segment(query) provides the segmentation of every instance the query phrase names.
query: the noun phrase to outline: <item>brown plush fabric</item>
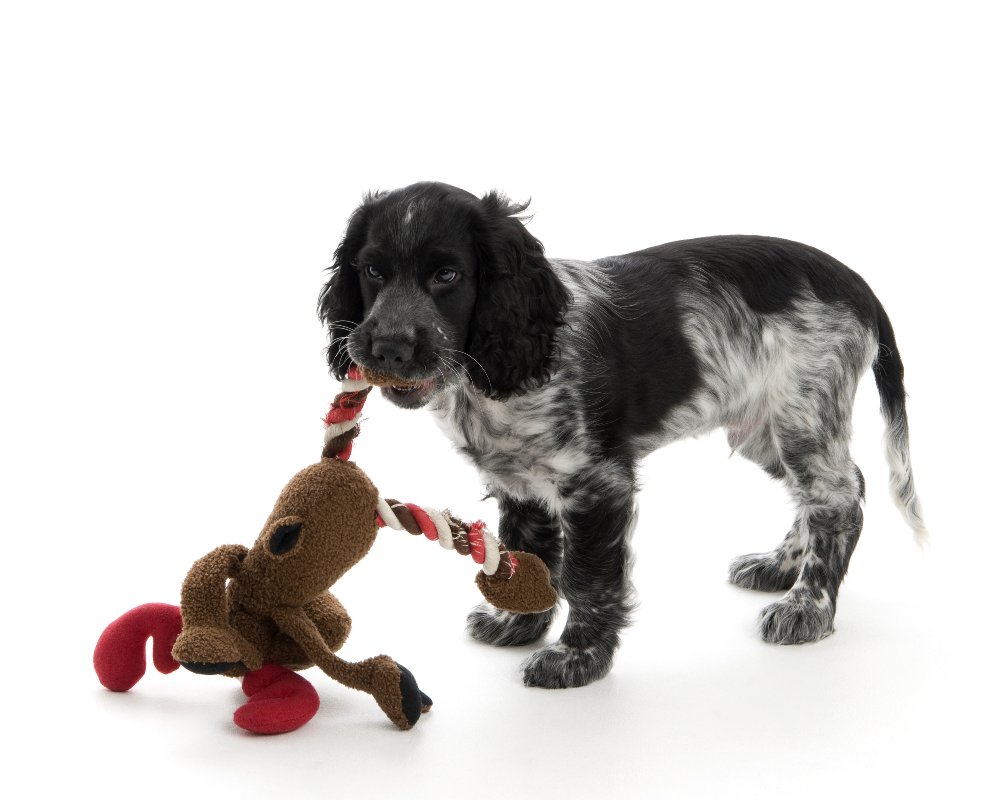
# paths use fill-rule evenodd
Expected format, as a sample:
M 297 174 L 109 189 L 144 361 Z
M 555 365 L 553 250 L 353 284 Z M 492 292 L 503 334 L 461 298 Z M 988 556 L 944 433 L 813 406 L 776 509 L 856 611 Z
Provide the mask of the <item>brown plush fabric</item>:
M 174 659 L 196 672 L 241 675 L 272 662 L 296 670 L 315 665 L 342 684 L 371 694 L 385 713 L 399 728 L 408 729 L 430 705 L 430 700 L 419 689 L 411 673 L 384 654 L 354 664 L 335 656 L 352 628 L 349 614 L 327 590 L 369 551 L 377 534 L 376 513 L 379 494 L 363 471 L 351 462 L 327 457 L 295 475 L 281 493 L 253 548 L 227 544 L 212 551 L 194 563 L 183 584 L 181 608 L 183 628 L 172 649 Z M 520 565 L 511 579 L 509 570 L 490 578 L 481 573 L 477 580 L 486 599 L 504 609 L 522 612 L 542 611 L 553 606 L 556 600 L 545 565 L 532 554 L 514 553 Z M 449 524 L 455 531 L 455 549 L 462 554 L 470 552 L 465 530 L 449 516 Z M 412 514 L 403 505 L 390 501 L 406 528 L 421 532 Z
M 402 387 L 415 386 L 419 385 L 421 381 L 412 381 L 394 376 L 389 373 L 379 371 L 367 368 L 363 368 L 362 373 L 365 380 L 373 386 L 377 386 L 381 387 L 388 386 Z
M 409 729 L 415 720 L 405 714 L 401 668 L 385 654 L 354 664 L 334 656 L 349 634 L 351 621 L 344 607 L 326 590 L 369 551 L 377 533 L 375 515 L 378 493 L 365 474 L 354 463 L 327 458 L 299 472 L 285 487 L 252 550 L 235 544 L 220 547 L 198 560 L 189 571 L 182 590 L 183 629 L 174 646 L 172 656 L 182 663 L 206 672 L 212 664 L 233 675 L 260 668 L 265 661 L 293 668 L 304 668 L 314 664 L 344 685 L 371 693 L 387 716 L 400 728 Z M 281 541 L 280 552 L 275 554 L 275 541 Z
M 302 609 L 280 608 L 274 610 L 274 618 L 281 630 L 297 641 L 320 668 L 330 676 L 346 686 L 372 694 L 381 709 L 399 727 L 404 730 L 413 727 L 403 712 L 403 699 L 400 683 L 401 674 L 398 665 L 389 656 L 381 655 L 356 663 L 345 662 L 329 650 L 312 621 Z
M 538 613 L 552 608 L 557 601 L 557 596 L 551 584 L 548 568 L 536 555 L 518 551 L 510 551 L 518 563 L 515 574 L 510 579 L 497 576 L 487 576 L 481 570 L 476 577 L 476 582 L 485 599 L 499 608 L 519 613 Z
M 334 584 L 346 571 L 365 556 L 373 544 L 378 530 L 375 519 L 378 492 L 364 473 L 353 462 L 325 459 L 298 473 L 283 490 L 254 547 L 244 559 L 242 574 L 252 578 L 235 581 L 230 591 L 230 601 L 265 615 L 276 606 L 301 607 Z M 269 539 L 281 525 L 302 524 L 302 529 L 298 543 L 290 552 L 275 556 L 268 549 Z
M 172 650 L 173 658 L 182 663 L 242 663 L 250 670 L 261 668 L 263 657 L 260 647 L 253 645 L 232 625 L 225 590 L 226 581 L 237 576 L 248 552 L 247 548 L 240 545 L 225 545 L 214 550 L 197 561 L 189 571 L 182 588 L 181 597 L 183 629 Z

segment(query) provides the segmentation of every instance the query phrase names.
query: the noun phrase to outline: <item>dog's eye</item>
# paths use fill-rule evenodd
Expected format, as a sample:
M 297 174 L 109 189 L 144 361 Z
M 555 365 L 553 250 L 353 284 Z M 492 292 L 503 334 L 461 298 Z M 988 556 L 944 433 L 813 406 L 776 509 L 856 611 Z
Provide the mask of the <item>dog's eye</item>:
M 458 277 L 458 273 L 455 269 L 444 268 L 437 271 L 434 276 L 434 283 L 439 284 L 449 284 L 455 281 Z
M 374 267 L 370 265 L 365 265 L 363 269 L 368 277 L 372 279 L 378 281 L 382 281 L 383 277 L 382 273 Z

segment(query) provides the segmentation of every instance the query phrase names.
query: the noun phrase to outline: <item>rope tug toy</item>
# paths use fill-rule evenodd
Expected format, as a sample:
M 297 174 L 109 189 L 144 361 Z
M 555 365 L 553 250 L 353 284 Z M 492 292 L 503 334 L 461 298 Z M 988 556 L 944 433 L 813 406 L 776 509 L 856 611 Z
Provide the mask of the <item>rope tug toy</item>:
M 413 674 L 386 654 L 351 663 L 335 655 L 348 636 L 352 620 L 328 589 L 369 551 L 379 528 L 386 527 L 423 536 L 482 565 L 475 581 L 484 597 L 496 607 L 521 614 L 546 611 L 557 602 L 546 566 L 536 555 L 508 551 L 481 522 L 465 523 L 449 513 L 381 497 L 363 470 L 349 460 L 354 439 L 360 431 L 360 414 L 372 386 L 388 381 L 388 377 L 352 369 L 325 418 L 323 458 L 295 475 L 283 490 L 253 547 L 226 544 L 201 557 L 190 569 L 181 590 L 181 607 L 153 602 L 131 610 L 107 626 L 94 651 L 94 667 L 102 684 L 113 691 L 127 691 L 144 676 L 146 641 L 152 637 L 154 666 L 165 674 L 183 666 L 194 673 L 239 676 L 249 700 L 233 714 L 237 726 L 255 733 L 283 733 L 301 727 L 316 714 L 320 700 L 313 686 L 295 671 L 315 665 L 343 685 L 371 694 L 381 709 L 401 729 L 410 729 L 433 703 L 419 688 Z
M 414 535 L 423 535 L 431 541 L 437 541 L 444 549 L 453 550 L 462 555 L 471 555 L 474 562 L 482 566 L 483 575 L 506 579 L 512 578 L 517 569 L 518 562 L 487 528 L 484 522 L 479 521 L 469 524 L 455 518 L 447 511 L 438 511 L 391 499 L 380 498 L 377 511 L 378 526 L 407 531 Z M 335 398 L 325 418 L 324 454 L 346 461 L 351 456 L 353 440 L 360 432 L 360 415 L 372 386 L 356 367 L 352 367 L 342 385 L 342 390 Z M 374 381 L 380 381 L 380 375 L 370 373 Z M 393 385 L 399 385 L 399 379 L 392 378 Z

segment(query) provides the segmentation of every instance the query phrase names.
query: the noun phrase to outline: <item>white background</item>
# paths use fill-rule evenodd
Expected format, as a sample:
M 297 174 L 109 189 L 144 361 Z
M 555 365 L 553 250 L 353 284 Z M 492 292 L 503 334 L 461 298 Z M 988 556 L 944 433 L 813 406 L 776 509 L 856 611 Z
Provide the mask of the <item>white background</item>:
M 9 615 L 3 662 L 6 781 L 32 797 L 72 791 L 116 797 L 442 797 L 561 797 L 984 796 L 996 791 L 996 569 L 994 357 L 997 277 L 997 29 L 982 4 L 538 4 L 68 3 L 5 4 L 0 21 L 2 84 L 2 396 L 3 606 Z M 396 732 L 369 699 L 310 671 L 323 703 L 316 719 L 287 737 L 249 737 L 230 723 L 241 694 L 231 680 L 151 672 L 128 696 L 104 692 L 91 670 L 91 650 L 105 623 L 142 601 L 175 601 L 189 563 L 221 542 L 252 542 L 285 480 L 319 455 L 322 414 L 337 388 L 326 373 L 315 301 L 345 220 L 364 192 L 429 178 L 533 200 L 531 230 L 554 256 L 592 258 L 702 234 L 757 233 L 799 239 L 824 249 L 863 274 L 888 307 L 906 364 L 915 472 L 934 539 L 921 554 L 888 497 L 876 393 L 869 377 L 858 394 L 855 455 L 870 484 L 865 530 L 842 592 L 835 636 L 813 646 L 777 648 L 758 641 L 756 611 L 773 599 L 725 584 L 729 558 L 776 545 L 792 519 L 787 498 L 755 466 L 728 456 L 721 434 L 671 446 L 645 462 L 635 579 L 643 603 L 610 677 L 585 689 L 549 692 L 522 688 L 517 668 L 530 649 L 494 650 L 466 639 L 463 616 L 476 599 L 472 563 L 392 531 L 335 589 L 356 620 L 343 655 L 356 660 L 385 650 L 410 667 L 437 705 L 411 733 Z M 355 457 L 385 493 L 496 523 L 472 470 L 453 453 L 425 412 L 402 412 L 373 395 Z

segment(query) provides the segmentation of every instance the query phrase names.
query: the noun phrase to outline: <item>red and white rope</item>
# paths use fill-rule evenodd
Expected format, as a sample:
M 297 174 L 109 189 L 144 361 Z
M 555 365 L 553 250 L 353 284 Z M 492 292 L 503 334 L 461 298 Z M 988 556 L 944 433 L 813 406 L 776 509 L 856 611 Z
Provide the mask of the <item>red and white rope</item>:
M 360 425 L 359 418 L 371 386 L 363 377 L 359 369 L 352 366 L 348 373 L 347 379 L 342 382 L 342 389 L 335 397 L 324 419 L 325 428 L 324 437 L 324 447 L 333 440 L 349 432 Z M 352 448 L 352 443 L 349 439 L 344 446 L 334 456 L 343 460 L 349 459 Z
M 509 571 L 513 573 L 516 568 L 516 560 L 487 528 L 484 522 L 479 521 L 469 524 L 455 518 L 448 511 L 439 511 L 389 499 L 379 498 L 376 522 L 381 526 L 423 535 L 430 540 L 436 540 L 443 548 L 470 555 L 475 563 L 482 565 L 483 572 L 489 576 Z
M 417 535 L 423 534 L 428 540 L 437 541 L 445 549 L 471 555 L 474 562 L 482 565 L 483 572 L 489 576 L 512 577 L 517 567 L 517 561 L 486 527 L 482 520 L 469 524 L 455 518 L 448 512 L 428 509 L 412 504 L 379 498 L 376 519 L 379 525 Z M 347 434 L 360 424 L 359 418 L 371 386 L 357 367 L 352 366 L 340 392 L 336 396 L 324 420 L 325 426 L 324 445 L 327 446 L 334 440 Z M 353 437 L 334 445 L 334 457 L 344 460 L 350 459 Z

